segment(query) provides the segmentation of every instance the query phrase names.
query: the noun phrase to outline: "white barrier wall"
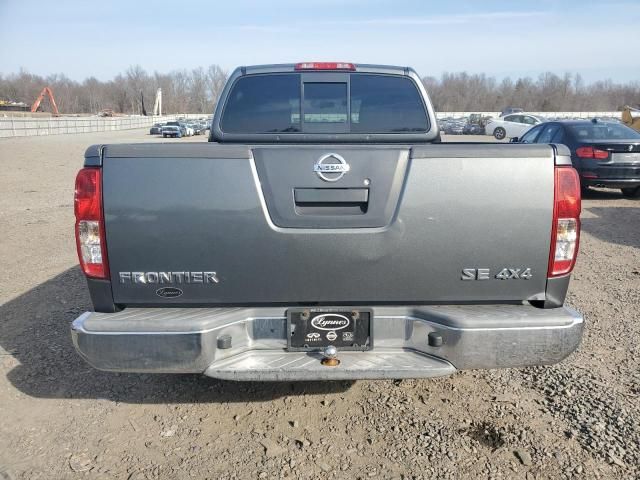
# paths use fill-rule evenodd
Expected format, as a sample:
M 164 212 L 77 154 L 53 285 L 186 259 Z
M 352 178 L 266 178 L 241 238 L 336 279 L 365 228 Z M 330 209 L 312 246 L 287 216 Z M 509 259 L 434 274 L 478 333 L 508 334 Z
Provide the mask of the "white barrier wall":
M 136 116 L 134 117 L 62 117 L 40 118 L 8 117 L 0 117 L 0 137 L 37 136 L 44 135 L 67 134 L 95 132 L 147 128 L 155 123 L 174 120 L 174 116 L 160 117 L 156 116 L 148 117 Z
M 10 117 L 0 117 L 0 138 L 5 137 L 34 136 L 62 134 L 69 134 L 147 128 L 155 123 L 174 120 L 179 117 L 188 118 L 200 118 L 210 116 L 205 114 L 181 114 L 172 116 L 153 116 L 145 117 L 141 116 L 123 117 L 62 117 L 40 118 Z M 583 118 L 606 117 L 621 118 L 621 112 L 526 112 L 550 118 Z M 498 117 L 500 112 L 436 112 L 437 118 L 464 118 L 473 113 L 479 113 L 485 116 Z
M 524 113 L 550 118 L 577 118 L 590 119 L 596 117 L 606 117 L 621 118 L 622 112 L 618 111 L 610 111 L 608 112 L 526 112 Z M 499 116 L 501 112 L 492 112 L 471 111 L 467 112 L 436 112 L 436 116 L 438 119 L 447 118 L 465 118 L 472 114 L 480 114 L 484 116 L 490 116 L 495 118 Z

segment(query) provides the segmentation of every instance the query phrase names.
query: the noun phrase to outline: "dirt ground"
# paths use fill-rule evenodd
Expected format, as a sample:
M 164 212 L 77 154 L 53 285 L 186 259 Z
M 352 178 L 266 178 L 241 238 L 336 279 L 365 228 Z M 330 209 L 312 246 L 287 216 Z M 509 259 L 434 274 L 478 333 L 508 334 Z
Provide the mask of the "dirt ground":
M 70 342 L 69 323 L 91 307 L 84 280 L 77 266 L 73 232 L 73 182 L 87 146 L 94 143 L 162 141 L 139 131 L 132 131 L 0 140 L 0 479 L 44 479 L 269 478 L 514 478 L 518 479 L 567 478 L 640 478 L 640 200 L 623 199 L 616 190 L 595 190 L 583 201 L 583 231 L 578 263 L 567 301 L 586 315 L 586 330 L 582 345 L 570 358 L 555 367 L 486 371 L 466 371 L 447 378 L 415 381 L 369 381 L 326 383 L 230 383 L 193 375 L 154 375 L 112 374 L 95 371 L 76 355 Z M 177 142 L 205 140 L 197 137 Z

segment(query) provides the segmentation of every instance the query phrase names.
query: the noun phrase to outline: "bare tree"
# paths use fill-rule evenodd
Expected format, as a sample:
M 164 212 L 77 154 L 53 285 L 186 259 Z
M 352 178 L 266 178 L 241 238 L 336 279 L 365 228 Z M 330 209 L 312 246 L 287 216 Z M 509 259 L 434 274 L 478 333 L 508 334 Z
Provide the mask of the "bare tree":
M 498 111 L 507 106 L 515 106 L 534 111 L 606 111 L 617 110 L 625 104 L 637 105 L 640 101 L 640 82 L 631 82 L 624 84 L 616 84 L 610 80 L 600 81 L 587 86 L 580 75 L 567 73 L 559 76 L 551 72 L 545 72 L 535 80 L 528 77 L 517 78 L 515 81 L 508 77 L 497 83 L 494 78 L 483 75 L 471 75 L 465 72 L 459 73 L 445 73 L 439 80 L 433 77 L 424 77 L 423 82 L 430 92 L 438 111 Z
M 225 84 L 227 80 L 228 76 L 227 72 L 223 70 L 217 65 L 210 65 L 207 71 L 207 76 L 209 93 L 209 97 L 212 102 L 212 105 L 215 106 Z
M 203 68 L 199 67 L 191 72 L 190 98 L 189 107 L 189 111 L 195 113 L 204 113 L 210 108 L 211 102 L 208 96 L 207 87 L 207 76 Z
M 216 64 L 205 68 L 148 74 L 140 65 L 133 65 L 110 81 L 101 81 L 91 76 L 82 82 L 73 81 L 61 73 L 44 77 L 32 74 L 22 68 L 18 73 L 0 75 L 0 99 L 25 102 L 30 105 L 45 85 L 53 89 L 60 111 L 66 113 L 92 113 L 108 108 L 120 113 L 141 114 L 140 95 L 141 91 L 151 106 L 157 88 L 163 88 L 163 110 L 167 113 L 212 113 L 229 74 Z M 625 105 L 638 105 L 640 101 L 640 82 L 617 83 L 607 80 L 586 84 L 580 75 L 567 73 L 560 75 L 549 72 L 542 73 L 537 79 L 526 77 L 512 79 L 508 77 L 500 80 L 482 74 L 458 73 L 444 73 L 440 78 L 426 76 L 423 80 L 438 111 L 498 111 L 507 106 L 516 106 L 535 111 L 601 111 L 616 110 Z

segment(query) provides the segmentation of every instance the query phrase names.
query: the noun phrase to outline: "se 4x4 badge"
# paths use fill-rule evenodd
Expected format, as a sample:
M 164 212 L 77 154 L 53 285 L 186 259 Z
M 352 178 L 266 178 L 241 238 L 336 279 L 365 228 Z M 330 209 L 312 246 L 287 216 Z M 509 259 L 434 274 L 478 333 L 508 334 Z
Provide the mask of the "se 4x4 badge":
M 499 272 L 493 275 L 490 268 L 464 268 L 462 271 L 461 279 L 465 281 L 478 280 L 486 280 L 493 278 L 501 280 L 522 279 L 527 280 L 531 279 L 533 275 L 531 269 L 532 268 L 502 268 Z

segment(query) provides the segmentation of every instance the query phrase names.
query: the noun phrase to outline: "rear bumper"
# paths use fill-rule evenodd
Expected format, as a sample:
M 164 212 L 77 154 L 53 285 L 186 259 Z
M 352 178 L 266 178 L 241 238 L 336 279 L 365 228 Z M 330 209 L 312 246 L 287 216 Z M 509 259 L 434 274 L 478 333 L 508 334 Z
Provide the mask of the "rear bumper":
M 636 164 L 622 164 L 608 163 L 604 164 L 595 160 L 583 160 L 579 172 L 582 184 L 592 186 L 603 186 L 613 188 L 631 188 L 640 185 L 640 165 Z M 594 174 L 597 178 L 592 178 Z
M 291 380 L 405 378 L 433 377 L 450 374 L 460 369 L 516 367 L 551 364 L 561 361 L 578 347 L 584 324 L 582 316 L 571 308 L 541 309 L 523 305 L 477 305 L 473 306 L 374 307 L 373 334 L 375 348 L 366 352 L 337 352 L 342 364 L 336 367 L 321 366 L 319 354 L 286 352 L 286 315 L 283 307 L 255 308 L 184 308 L 128 309 L 112 314 L 86 312 L 74 321 L 71 327 L 72 341 L 80 355 L 95 368 L 113 371 L 169 373 L 203 373 L 212 377 L 236 380 Z M 217 339 L 224 334 L 232 337 L 231 348 L 217 348 Z M 429 346 L 428 335 L 433 332 L 443 338 L 441 347 Z

